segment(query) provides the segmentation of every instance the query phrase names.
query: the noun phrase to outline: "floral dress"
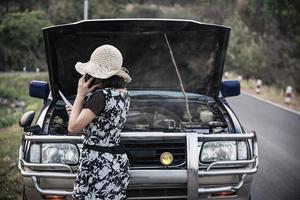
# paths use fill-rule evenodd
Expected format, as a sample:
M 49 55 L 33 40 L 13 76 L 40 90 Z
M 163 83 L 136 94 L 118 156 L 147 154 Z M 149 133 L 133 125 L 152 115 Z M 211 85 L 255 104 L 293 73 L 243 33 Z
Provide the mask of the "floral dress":
M 74 185 L 73 198 L 83 200 L 117 200 L 126 199 L 126 192 L 129 181 L 129 161 L 127 156 L 125 153 L 119 154 L 113 154 L 106 152 L 95 151 L 90 149 L 84 148 L 80 155 L 79 168 Z M 114 146 L 120 144 L 120 132 L 124 126 L 129 108 L 130 100 L 128 92 L 119 92 L 113 89 L 105 88 L 96 91 L 88 95 L 86 102 L 99 92 L 103 94 L 105 103 L 102 111 L 86 128 L 86 137 L 83 142 L 84 144 L 108 147 Z

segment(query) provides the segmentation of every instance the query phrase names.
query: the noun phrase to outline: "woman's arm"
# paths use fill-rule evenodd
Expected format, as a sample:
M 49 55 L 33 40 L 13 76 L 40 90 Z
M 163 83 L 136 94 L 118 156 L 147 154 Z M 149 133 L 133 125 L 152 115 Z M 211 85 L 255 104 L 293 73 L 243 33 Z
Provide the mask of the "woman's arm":
M 101 86 L 99 84 L 89 88 L 89 85 L 93 79 L 94 78 L 90 78 L 86 83 L 83 75 L 79 80 L 78 82 L 78 86 L 77 95 L 73 105 L 72 108 L 69 119 L 68 128 L 68 132 L 71 133 L 76 133 L 81 132 L 81 130 L 85 128 L 96 116 L 90 109 L 81 109 L 83 108 L 84 100 L 86 95 L 97 87 Z

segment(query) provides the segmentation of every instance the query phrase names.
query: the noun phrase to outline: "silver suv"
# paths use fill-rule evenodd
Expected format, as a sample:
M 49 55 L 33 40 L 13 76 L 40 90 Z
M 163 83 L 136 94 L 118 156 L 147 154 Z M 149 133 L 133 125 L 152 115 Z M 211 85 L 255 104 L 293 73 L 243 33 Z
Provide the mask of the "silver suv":
M 131 98 L 130 109 L 124 129 L 121 134 L 121 140 L 130 160 L 130 182 L 127 199 L 186 199 L 190 200 L 203 199 L 249 199 L 252 176 L 258 169 L 258 152 L 255 132 L 246 132 L 224 98 L 240 94 L 240 82 L 232 80 L 222 81 L 222 76 L 230 28 L 218 25 L 206 24 L 188 20 L 142 19 L 114 19 L 112 20 L 91 20 L 44 28 L 43 32 L 47 57 L 50 84 L 39 81 L 31 81 L 29 90 L 30 96 L 44 99 L 44 105 L 35 123 L 31 126 L 35 112 L 31 111 L 24 114 L 20 120 L 20 125 L 25 129 L 19 152 L 19 166 L 24 182 L 23 199 L 71 199 L 74 178 L 78 169 L 78 163 L 84 133 L 69 134 L 67 130 L 68 116 L 65 110 L 65 101 L 62 96 L 72 103 L 76 95 L 77 82 L 80 76 L 73 67 L 77 61 L 89 60 L 89 56 L 96 47 L 105 44 L 111 44 L 120 49 L 124 57 L 124 65 L 129 71 L 133 79 L 128 88 Z

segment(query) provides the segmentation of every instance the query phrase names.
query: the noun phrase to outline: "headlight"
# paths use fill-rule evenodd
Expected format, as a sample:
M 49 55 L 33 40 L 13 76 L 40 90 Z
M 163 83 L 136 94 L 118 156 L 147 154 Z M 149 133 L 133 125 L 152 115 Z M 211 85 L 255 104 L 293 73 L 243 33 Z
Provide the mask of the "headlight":
M 200 157 L 201 162 L 207 162 L 222 161 L 242 160 L 247 159 L 247 146 L 245 141 L 215 141 L 211 142 L 208 142 L 204 143 L 202 149 Z
M 30 148 L 29 161 L 33 163 L 39 163 L 40 161 L 40 145 L 38 144 L 32 144 Z
M 58 163 L 73 164 L 77 164 L 79 159 L 79 150 L 77 146 L 77 145 L 69 143 L 43 143 L 41 144 L 33 144 L 30 149 L 30 162 L 40 163 Z

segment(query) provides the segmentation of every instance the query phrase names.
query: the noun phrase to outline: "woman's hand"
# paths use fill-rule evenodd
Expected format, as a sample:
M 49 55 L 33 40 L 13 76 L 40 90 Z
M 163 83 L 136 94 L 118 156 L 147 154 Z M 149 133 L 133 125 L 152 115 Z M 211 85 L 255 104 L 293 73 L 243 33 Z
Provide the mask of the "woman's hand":
M 83 97 L 85 97 L 91 90 L 92 92 L 92 89 L 94 86 L 91 88 L 89 88 L 89 84 L 91 83 L 94 78 L 92 77 L 87 81 L 85 81 L 85 75 L 83 75 L 79 80 L 78 82 L 77 95 Z
M 77 95 L 83 97 L 87 96 L 86 95 L 92 91 L 97 87 L 101 87 L 103 85 L 100 83 L 96 84 L 91 87 L 89 87 L 90 83 L 93 81 L 94 77 L 92 77 L 87 81 L 85 81 L 85 75 L 83 75 L 79 80 L 78 82 Z
M 78 83 L 77 94 L 76 98 L 72 107 L 66 106 L 66 109 L 69 115 L 68 131 L 71 133 L 77 133 L 79 132 L 89 124 L 96 116 L 90 109 L 83 109 L 84 99 L 86 95 L 90 92 L 91 92 L 97 87 L 102 87 L 101 83 L 95 85 L 89 88 L 89 86 L 93 79 L 93 77 L 92 77 L 87 81 L 85 81 L 85 75 L 79 79 Z
M 70 116 L 72 109 L 73 106 L 67 105 L 65 106 L 68 116 Z

